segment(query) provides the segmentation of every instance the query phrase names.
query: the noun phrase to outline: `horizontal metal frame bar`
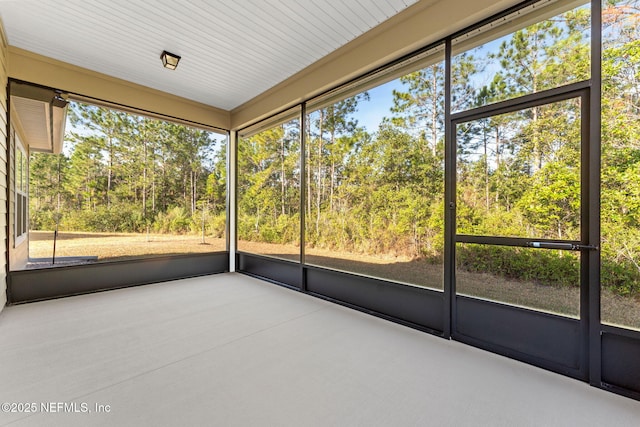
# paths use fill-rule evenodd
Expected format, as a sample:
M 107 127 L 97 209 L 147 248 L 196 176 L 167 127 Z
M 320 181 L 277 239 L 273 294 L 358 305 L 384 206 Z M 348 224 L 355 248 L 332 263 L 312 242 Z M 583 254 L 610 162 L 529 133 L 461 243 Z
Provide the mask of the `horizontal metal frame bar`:
M 302 109 L 302 104 L 297 104 L 293 106 L 268 117 L 253 124 L 242 128 L 238 130 L 238 137 L 241 139 L 249 138 L 263 131 L 281 124 L 289 122 L 299 117 Z
M 580 370 L 563 366 L 557 363 L 552 362 L 536 357 L 524 352 L 489 343 L 483 340 L 471 337 L 455 332 L 452 335 L 452 340 L 478 348 L 522 362 L 560 374 L 583 381 L 586 380 L 585 375 Z
M 633 339 L 640 341 L 640 331 L 615 326 L 606 324 L 601 324 L 601 335 L 606 333 L 607 334 L 616 335 Z
M 174 116 L 164 114 L 156 113 L 152 111 L 131 106 L 124 104 L 106 100 L 92 96 L 82 94 L 73 92 L 68 92 L 69 98 L 72 101 L 104 107 L 121 111 L 132 114 L 140 115 L 154 119 L 173 122 L 211 132 L 228 135 L 229 129 L 223 128 L 181 118 Z
M 409 283 L 402 282 L 384 278 L 373 276 L 338 269 L 312 264 L 305 264 L 304 268 L 308 270 L 322 270 L 322 271 L 339 273 L 347 277 L 360 278 L 374 281 L 378 281 L 390 286 L 417 288 L 435 292 L 438 293 L 444 292 L 441 290 Z
M 285 258 L 283 258 L 266 254 L 261 254 L 253 253 L 239 250 L 235 252 L 238 255 L 248 256 L 256 258 L 261 258 L 267 260 L 273 260 L 273 261 L 289 263 L 294 264 L 300 264 L 300 261 L 296 261 Z
M 451 115 L 451 122 L 454 126 L 458 124 L 521 110 L 538 106 L 551 104 L 569 99 L 587 96 L 587 91 L 591 84 L 590 79 L 579 82 L 522 96 L 515 98 L 456 113 Z

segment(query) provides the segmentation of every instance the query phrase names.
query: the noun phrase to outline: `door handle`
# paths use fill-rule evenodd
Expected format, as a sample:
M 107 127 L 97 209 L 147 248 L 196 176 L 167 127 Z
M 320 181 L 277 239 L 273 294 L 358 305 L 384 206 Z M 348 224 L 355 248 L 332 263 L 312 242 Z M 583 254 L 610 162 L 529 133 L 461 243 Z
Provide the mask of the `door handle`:
M 527 246 L 535 248 L 555 249 L 564 250 L 580 251 L 585 250 L 598 250 L 598 246 L 569 243 L 559 242 L 535 241 L 527 242 Z

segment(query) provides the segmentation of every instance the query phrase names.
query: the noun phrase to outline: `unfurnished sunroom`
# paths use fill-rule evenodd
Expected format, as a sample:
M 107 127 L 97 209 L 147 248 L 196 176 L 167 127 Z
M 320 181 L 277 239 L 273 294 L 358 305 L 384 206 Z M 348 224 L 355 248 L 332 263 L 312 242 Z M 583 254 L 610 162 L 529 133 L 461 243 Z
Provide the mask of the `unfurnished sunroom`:
M 183 2 L 158 6 L 120 2 L 109 5 L 71 1 L 63 5 L 10 2 L 0 5 L 6 38 L 1 55 L 5 84 L 5 226 L 8 305 L 222 272 L 239 272 L 439 336 L 522 361 L 634 399 L 640 398 L 640 159 L 638 117 L 639 1 L 427 1 L 388 0 L 345 2 L 216 2 L 216 6 Z M 25 270 L 39 246 L 72 244 L 81 249 L 74 256 L 95 255 L 99 262 Z M 109 259 L 88 238 L 131 250 L 137 245 L 149 251 Z M 180 61 L 166 69 L 160 54 L 172 53 Z M 48 143 L 43 149 L 32 136 L 37 130 Z M 162 240 L 164 253 L 147 249 Z M 37 104 L 42 114 L 36 118 L 28 105 Z M 177 251 L 179 242 L 197 249 Z

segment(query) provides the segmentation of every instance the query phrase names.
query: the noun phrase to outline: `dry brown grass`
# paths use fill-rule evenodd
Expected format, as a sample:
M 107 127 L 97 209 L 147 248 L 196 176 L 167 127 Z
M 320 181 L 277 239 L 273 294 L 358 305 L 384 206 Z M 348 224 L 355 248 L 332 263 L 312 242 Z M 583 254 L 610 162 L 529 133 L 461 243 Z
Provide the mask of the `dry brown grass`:
M 200 236 L 110 233 L 75 233 L 65 232 L 58 235 L 56 256 L 97 256 L 99 261 L 115 260 L 154 255 L 213 252 L 225 250 L 225 239 L 206 238 L 206 244 L 201 244 L 202 240 Z M 579 316 L 579 292 L 578 288 L 548 286 L 526 281 L 509 280 L 493 275 L 457 271 L 457 290 L 463 294 L 575 317 Z M 377 277 L 419 286 L 443 289 L 443 265 L 434 265 L 423 260 L 391 256 L 376 256 L 308 247 L 306 251 L 306 263 Z M 602 317 L 605 322 L 640 329 L 640 300 L 618 296 L 608 291 L 602 291 Z M 299 260 L 299 247 L 292 245 L 280 245 L 241 241 L 237 245 L 240 251 L 268 255 L 293 260 Z M 30 258 L 51 258 L 53 246 L 53 232 L 31 231 L 30 236 Z
M 457 291 L 462 294 L 497 301 L 577 318 L 580 310 L 580 292 L 578 288 L 550 286 L 527 281 L 509 280 L 495 275 L 462 271 L 456 271 Z M 443 290 L 443 266 L 430 263 L 420 259 L 412 259 L 385 255 L 377 256 L 341 252 L 310 247 L 306 251 L 306 262 L 312 264 L 410 284 Z M 640 329 L 640 300 L 630 297 L 621 297 L 607 290 L 603 290 L 601 299 L 602 322 Z M 239 242 L 238 250 L 298 260 L 299 247 L 292 245 L 279 245 L 251 242 Z
M 143 256 L 212 252 L 225 250 L 225 240 L 217 238 L 206 238 L 203 245 L 201 236 L 185 235 L 171 235 L 124 233 L 95 233 L 73 232 L 59 232 L 56 244 L 56 257 L 75 256 L 97 256 L 99 261 L 110 260 L 118 260 Z M 29 231 L 29 248 L 30 258 L 51 258 L 53 253 L 53 231 Z

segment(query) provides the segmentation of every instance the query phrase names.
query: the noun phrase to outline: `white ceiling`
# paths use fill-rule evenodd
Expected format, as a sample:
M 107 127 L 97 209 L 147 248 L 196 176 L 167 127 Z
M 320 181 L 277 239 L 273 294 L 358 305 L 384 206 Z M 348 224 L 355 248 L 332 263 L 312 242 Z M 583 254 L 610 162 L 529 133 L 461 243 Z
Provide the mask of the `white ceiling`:
M 52 1 L 18 0 L 0 2 L 0 13 L 10 45 L 227 110 L 233 109 L 282 81 L 401 11 L 419 0 L 155 0 L 151 1 L 121 0 L 74 0 Z M 176 71 L 171 71 L 163 68 L 159 57 L 163 49 L 183 57 Z

